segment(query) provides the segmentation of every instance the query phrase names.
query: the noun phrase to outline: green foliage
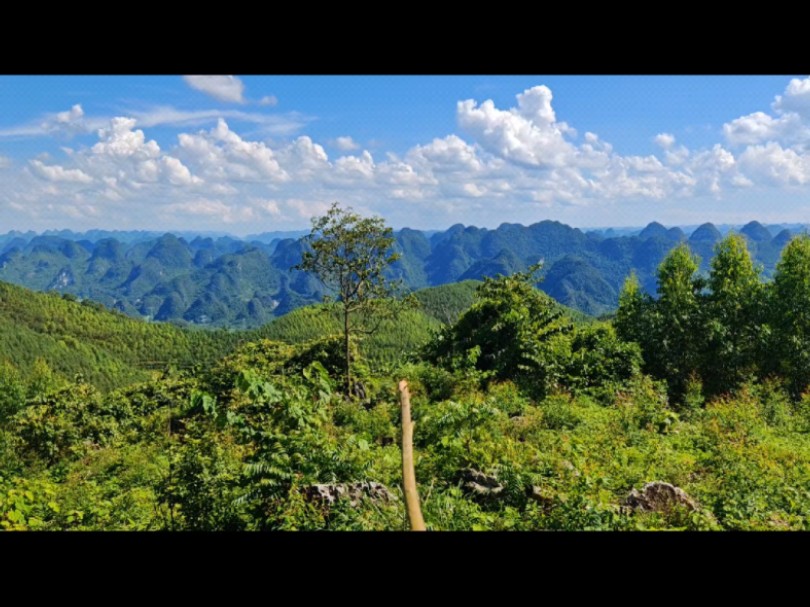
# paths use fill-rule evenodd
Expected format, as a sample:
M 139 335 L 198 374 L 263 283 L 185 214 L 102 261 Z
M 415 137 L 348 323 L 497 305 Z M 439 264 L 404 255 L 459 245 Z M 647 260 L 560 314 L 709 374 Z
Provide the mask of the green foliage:
M 659 267 L 658 276 L 658 287 L 660 296 L 656 306 L 660 319 L 656 336 L 659 356 L 653 359 L 657 364 L 652 373 L 667 379 L 672 400 L 679 403 L 683 400 L 689 378 L 698 372 L 700 356 L 704 349 L 705 332 L 701 325 L 702 321 L 699 304 L 704 281 L 696 275 L 699 263 L 684 243 L 671 251 Z
M 708 394 L 719 394 L 733 390 L 755 374 L 762 342 L 761 309 L 763 286 L 759 278 L 760 270 L 754 266 L 743 237 L 731 234 L 716 245 L 708 283 L 710 291 L 705 307 L 708 318 L 705 357 L 701 369 Z
M 572 336 L 570 357 L 568 365 L 566 385 L 575 389 L 596 388 L 602 386 L 613 388 L 630 380 L 639 374 L 642 361 L 639 345 L 618 339 L 616 330 L 610 324 L 594 324 L 577 328 Z
M 47 529 L 60 511 L 58 503 L 53 499 L 56 493 L 52 483 L 36 481 L 18 478 L 10 486 L 4 487 L 0 483 L 0 529 L 15 531 L 40 530 Z
M 656 300 L 642 292 L 637 279 L 632 275 L 626 280 L 615 322 L 618 335 L 623 339 L 639 343 L 643 357 L 643 370 L 656 378 L 667 382 L 671 400 L 675 405 L 690 409 L 701 406 L 704 396 L 710 397 L 734 391 L 747 380 L 765 375 L 775 368 L 767 342 L 772 330 L 766 323 L 765 293 L 771 286 L 763 285 L 742 236 L 731 234 L 716 244 L 707 280 L 697 274 L 699 260 L 693 257 L 685 244 L 673 249 L 658 269 L 658 289 L 660 297 Z
M 772 338 L 769 345 L 773 357 L 776 361 L 778 371 L 788 379 L 791 392 L 796 398 L 810 386 L 810 237 L 805 235 L 793 239 L 785 248 L 778 264 L 769 295 L 769 319 L 772 330 Z
M 242 441 L 249 441 L 251 448 L 238 483 L 242 494 L 234 503 L 250 513 L 255 528 L 262 529 L 282 528 L 288 515 L 284 503 L 295 488 L 305 484 L 334 481 L 345 482 L 360 478 L 371 465 L 369 443 L 352 435 L 346 436 L 336 427 L 330 427 L 328 405 L 333 401 L 332 384 L 322 366 L 315 362 L 303 375 L 303 380 L 284 381 L 282 389 L 251 374 L 242 375 L 239 388 L 251 399 L 243 415 L 233 417 L 231 423 Z
M 301 263 L 295 269 L 313 273 L 330 291 L 348 312 L 361 310 L 375 300 L 389 297 L 393 287 L 384 276 L 385 268 L 399 258 L 399 254 L 390 251 L 394 241 L 392 228 L 386 227 L 382 218 L 364 218 L 334 203 L 324 216 L 313 219 L 312 233 L 304 240 L 311 250 L 304 250 Z
M 178 521 L 173 515 L 169 521 L 169 527 L 201 531 L 227 531 L 244 530 L 248 519 L 241 509 L 233 504 L 241 495 L 237 486 L 242 468 L 239 452 L 230 435 L 218 436 L 210 431 L 204 431 L 205 425 L 197 424 L 191 427 L 184 437 L 182 447 L 173 452 L 174 465 L 159 487 L 157 497 L 172 511 L 176 511 Z
M 655 313 L 654 302 L 652 297 L 642 291 L 639 281 L 635 273 L 631 273 L 625 281 L 619 297 L 619 305 L 614 323 L 618 334 L 624 340 L 640 344 L 645 355 L 649 357 L 651 350 L 649 344 L 654 338 L 654 330 L 657 319 Z
M 0 524 L 9 529 L 182 529 L 207 530 L 298 529 L 404 529 L 406 525 L 400 489 L 399 411 L 393 378 L 375 388 L 368 404 L 338 398 L 333 377 L 317 359 L 301 366 L 319 347 L 262 342 L 242 348 L 200 377 L 170 375 L 106 395 L 85 384 L 70 384 L 28 401 L 0 433 Z M 794 405 L 778 382 L 746 384 L 736 396 L 708 400 L 705 406 L 680 416 L 669 407 L 665 386 L 637 373 L 618 381 L 608 365 L 604 372 L 578 374 L 579 381 L 602 375 L 615 388 L 612 399 L 587 387 L 532 400 L 511 380 L 463 386 L 451 371 L 440 371 L 424 361 L 400 368 L 412 382 L 417 477 L 427 526 L 435 530 L 810 529 L 807 489 L 810 484 L 810 439 L 803 404 Z M 700 504 L 696 512 L 637 513 L 621 507 L 624 495 L 652 480 L 663 480 L 681 487 Z M 364 481 L 382 482 L 398 500 L 340 498 L 331 505 L 308 496 L 314 483 L 354 483 Z M 624 348 L 604 326 L 596 325 L 571 335 L 572 354 L 594 346 L 597 360 L 606 364 L 613 347 Z M 463 471 L 469 467 L 496 478 L 502 488 L 496 497 L 478 495 L 465 485 Z
M 655 383 L 648 377 L 640 377 L 628 385 L 626 390 L 617 393 L 615 403 L 620 413 L 621 424 L 627 431 L 632 433 L 638 430 L 661 433 L 667 433 L 678 420 L 678 415 L 669 408 L 665 390 L 660 383 Z
M 64 384 L 64 380 L 57 375 L 43 358 L 37 358 L 34 362 L 29 375 L 28 387 L 26 392 L 27 398 L 33 398 L 47 394 Z
M 345 353 L 343 349 L 345 345 L 341 336 L 337 335 L 305 342 L 298 347 L 295 355 L 290 358 L 286 366 L 291 371 L 302 371 L 314 363 L 321 365 L 332 378 L 339 379 L 345 370 Z M 355 362 L 360 358 L 356 340 L 352 339 L 350 343 L 350 359 Z
M 473 280 L 464 281 L 420 290 L 414 294 L 419 303 L 421 311 L 446 325 L 454 324 L 461 315 L 465 311 L 472 305 L 475 299 L 475 294 L 480 282 Z
M 547 397 L 542 405 L 543 419 L 543 427 L 550 430 L 571 430 L 581 423 L 581 419 L 576 413 L 572 404 L 572 399 L 567 394 L 558 394 Z
M 7 361 L 2 361 L 0 364 L 0 425 L 13 415 L 24 405 L 26 393 L 25 387 L 20 374 L 16 367 Z
M 476 302 L 454 325 L 443 329 L 427 349 L 427 357 L 448 369 L 475 368 L 484 384 L 492 380 L 511 380 L 537 396 L 544 394 L 559 382 L 562 374 L 560 353 L 566 348 L 565 335 L 572 330 L 571 324 L 554 307 L 550 299 L 530 285 L 532 271 L 494 279 L 486 279 L 478 289 Z
M 80 457 L 90 448 L 107 443 L 117 430 L 117 423 L 102 407 L 99 393 L 89 384 L 78 384 L 34 398 L 20 411 L 14 417 L 12 421 L 18 434 L 23 440 L 27 452 L 52 464 L 66 457 Z
M 70 378 L 79 373 L 102 390 L 109 390 L 149 378 L 150 369 L 163 369 L 173 366 L 189 367 L 198 364 L 203 365 L 221 356 L 237 343 L 239 336 L 233 333 L 196 330 L 184 330 L 168 325 L 147 323 L 128 318 L 120 314 L 96 309 L 69 301 L 53 294 L 40 294 L 0 282 L 0 350 L 19 370 L 23 379 L 30 382 L 29 396 L 46 391 L 56 380 L 54 373 Z

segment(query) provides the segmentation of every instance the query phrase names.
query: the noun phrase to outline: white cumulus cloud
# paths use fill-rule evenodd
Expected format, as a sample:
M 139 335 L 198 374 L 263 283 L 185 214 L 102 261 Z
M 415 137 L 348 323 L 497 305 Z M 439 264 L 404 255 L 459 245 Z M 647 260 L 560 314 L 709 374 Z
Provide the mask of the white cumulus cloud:
M 100 141 L 93 146 L 92 151 L 96 154 L 118 157 L 134 156 L 141 158 L 154 158 L 160 154 L 160 147 L 154 140 L 146 141 L 143 130 L 134 130 L 136 119 L 125 117 L 117 117 L 111 120 L 110 126 L 99 130 L 98 134 Z
M 287 181 L 290 177 L 280 166 L 273 151 L 264 142 L 247 141 L 231 130 L 225 120 L 220 119 L 215 127 L 208 131 L 202 131 L 196 134 L 181 133 L 178 138 L 181 152 L 199 168 L 204 177 L 214 180 L 229 179 L 237 181 L 252 181 L 269 180 L 279 182 Z
M 810 119 L 810 78 L 798 79 L 793 78 L 786 88 L 783 95 L 778 95 L 774 102 L 773 107 L 776 111 L 787 112 L 795 112 L 806 119 Z
M 435 139 L 428 144 L 415 146 L 408 154 L 409 161 L 433 172 L 454 172 L 467 171 L 473 173 L 481 171 L 483 166 L 474 147 L 456 135 L 450 135 L 441 139 Z
M 241 80 L 231 75 L 189 75 L 182 77 L 189 86 L 206 94 L 220 101 L 225 102 L 244 104 L 244 85 Z
M 355 179 L 368 180 L 373 179 L 374 175 L 375 165 L 372 155 L 365 149 L 360 156 L 344 156 L 337 159 L 335 163 L 335 169 L 334 173 L 336 177 L 354 182 Z
M 803 185 L 810 182 L 810 156 L 806 154 L 800 154 L 792 149 L 785 149 L 775 142 L 770 142 L 764 145 L 749 146 L 740 156 L 739 162 L 747 174 L 761 179 L 773 185 L 779 186 L 792 185 Z
M 753 113 L 733 120 L 723 125 L 723 132 L 727 140 L 734 145 L 747 145 L 770 141 L 780 140 L 794 133 L 797 128 L 801 128 L 801 121 L 798 115 L 791 113 L 778 117 L 774 117 L 761 111 Z
M 56 113 L 54 116 L 42 123 L 43 129 L 53 133 L 72 135 L 88 131 L 84 119 L 84 112 L 81 104 L 75 104 L 68 110 Z
M 550 168 L 563 166 L 571 162 L 576 149 L 564 136 L 574 133 L 567 124 L 558 122 L 551 104 L 552 92 L 548 87 L 541 85 L 526 90 L 517 96 L 517 106 L 507 110 L 499 110 L 491 99 L 478 104 L 473 100 L 460 101 L 457 106 L 458 124 L 488 151 L 502 158 L 527 166 Z
M 66 169 L 58 165 L 47 165 L 39 160 L 35 159 L 30 162 L 30 165 L 36 175 L 46 180 L 60 182 L 91 183 L 93 180 L 91 176 L 78 169 Z
M 342 151 L 351 151 L 359 149 L 360 145 L 356 142 L 355 142 L 351 136 L 340 136 L 335 139 L 334 142 L 335 147 Z
M 285 167 L 285 171 L 296 179 L 316 179 L 323 176 L 331 167 L 327 153 L 321 145 L 316 143 L 308 136 L 300 136 L 288 145 L 276 151 L 275 155 L 280 165 Z
M 773 142 L 792 146 L 807 147 L 810 143 L 810 78 L 802 79 L 792 79 L 785 89 L 782 95 L 777 95 L 771 105 L 774 114 L 759 111 L 734 119 L 723 125 L 723 133 L 729 143 L 738 146 L 748 146 Z
M 18 138 L 47 136 L 61 138 L 70 138 L 76 135 L 91 133 L 109 120 L 102 118 L 87 118 L 81 105 L 76 103 L 70 109 L 59 112 L 45 114 L 38 119 L 27 123 L 0 129 L 0 137 Z
M 675 142 L 675 136 L 669 133 L 660 133 L 654 137 L 654 142 L 659 146 L 664 149 L 668 149 L 673 146 Z

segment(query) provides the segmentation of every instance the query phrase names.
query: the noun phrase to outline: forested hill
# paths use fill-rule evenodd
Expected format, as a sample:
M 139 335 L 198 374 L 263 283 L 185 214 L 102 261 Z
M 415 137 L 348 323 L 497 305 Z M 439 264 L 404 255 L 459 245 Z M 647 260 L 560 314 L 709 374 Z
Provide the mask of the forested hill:
M 54 293 L 36 293 L 20 287 L 0 282 L 0 365 L 13 363 L 25 376 L 42 371 L 43 366 L 71 380 L 77 373 L 101 389 L 110 389 L 148 378 L 150 371 L 176 367 L 201 366 L 220 357 L 243 337 L 231 332 L 184 329 L 167 324 L 147 323 L 106 309 L 94 302 L 86 301 L 81 304 Z
M 109 310 L 90 300 L 79 302 L 69 295 L 54 293 L 39 293 L 0 281 L 0 372 L 4 365 L 12 365 L 25 377 L 36 375 L 45 368 L 67 379 L 80 375 L 88 382 L 105 391 L 148 379 L 151 372 L 178 369 L 204 368 L 242 344 L 267 339 L 294 345 L 339 335 L 342 329 L 338 314 L 325 312 L 322 305 L 305 306 L 276 319 L 259 328 L 245 331 L 205 330 L 195 327 L 177 327 L 167 323 L 151 323 Z M 472 305 L 480 281 L 464 281 L 421 290 L 415 293 L 419 306 L 383 323 L 376 333 L 360 342 L 360 348 L 372 369 L 382 368 L 423 346 L 442 325 L 451 324 Z M 594 320 L 556 303 L 556 309 L 568 315 L 578 324 L 586 324 Z
M 94 231 L 81 234 L 66 231 L 44 234 L 11 232 L 0 236 L 0 279 L 40 291 L 54 291 L 96 301 L 135 317 L 201 326 L 241 328 L 257 327 L 296 308 L 322 300 L 323 293 L 318 282 L 311 276 L 289 269 L 300 261 L 303 246 L 296 233 L 268 233 L 240 239 L 227 236 Z M 396 233 L 396 246 L 403 256 L 391 269 L 410 290 L 525 270 L 540 259 L 544 260 L 544 278 L 539 287 L 560 302 L 588 314 L 597 315 L 615 310 L 622 282 L 634 270 L 644 291 L 655 292 L 655 270 L 671 248 L 685 240 L 702 259 L 701 269 L 706 270 L 721 230 L 707 222 L 687 235 L 683 230 L 652 223 L 638 233 L 602 231 L 585 232 L 551 220 L 527 226 L 505 223 L 496 229 L 456 226 L 430 235 L 407 228 Z M 799 228 L 766 227 L 753 221 L 739 230 L 747 239 L 753 255 L 769 277 L 783 247 Z
M 264 339 L 272 339 L 294 344 L 340 334 L 341 326 L 336 314 L 325 313 L 317 305 L 302 307 L 257 329 L 247 331 L 203 330 L 193 327 L 183 328 L 164 323 L 148 323 L 105 308 L 89 299 L 79 303 L 72 296 L 55 293 L 39 293 L 0 281 L 0 365 L 14 365 L 26 378 L 41 373 L 46 369 L 71 380 L 77 375 L 104 391 L 147 379 L 152 371 L 162 372 L 169 368 L 202 368 L 225 355 L 239 344 Z M 394 360 L 424 344 L 443 323 L 452 323 L 472 304 L 479 281 L 465 281 L 416 292 L 419 308 L 407 312 L 395 321 L 387 321 L 376 334 L 362 343 L 361 347 L 374 367 Z
M 184 328 L 165 323 L 148 323 L 105 308 L 92 300 L 79 302 L 69 295 L 33 292 L 22 287 L 0 282 L 0 365 L 14 365 L 26 378 L 48 370 L 71 380 L 78 374 L 103 391 L 148 379 L 150 371 L 163 371 L 169 368 L 202 368 L 231 351 L 236 345 L 262 339 L 271 339 L 296 344 L 339 334 L 342 326 L 336 314 L 324 313 L 320 305 L 302 307 L 274 320 L 263 327 L 247 331 L 203 330 L 194 327 Z M 408 311 L 395 321 L 387 321 L 375 335 L 360 346 L 374 367 L 394 360 L 424 344 L 443 323 L 452 323 L 472 304 L 479 281 L 465 281 L 422 290 L 415 294 L 420 306 L 415 310 Z

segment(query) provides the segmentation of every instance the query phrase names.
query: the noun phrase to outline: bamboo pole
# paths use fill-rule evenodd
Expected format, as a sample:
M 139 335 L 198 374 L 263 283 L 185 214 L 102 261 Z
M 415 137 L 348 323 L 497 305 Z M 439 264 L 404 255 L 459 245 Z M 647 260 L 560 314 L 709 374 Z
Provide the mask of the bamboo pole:
M 411 531 L 425 531 L 426 529 L 421 510 L 416 484 L 413 453 L 413 435 L 414 425 L 411 418 L 409 389 L 407 381 L 403 379 L 398 385 L 401 405 L 402 431 L 402 444 L 403 486 L 407 513 L 410 525 Z

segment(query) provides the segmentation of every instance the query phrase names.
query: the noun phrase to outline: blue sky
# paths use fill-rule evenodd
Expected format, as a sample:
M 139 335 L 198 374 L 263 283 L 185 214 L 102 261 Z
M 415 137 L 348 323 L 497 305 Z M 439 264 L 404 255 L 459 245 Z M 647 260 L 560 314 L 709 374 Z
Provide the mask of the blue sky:
M 238 234 L 309 227 L 309 219 L 338 200 L 362 212 L 380 214 L 396 227 L 443 228 L 456 223 L 495 227 L 503 222 L 529 223 L 552 218 L 580 227 L 642 225 L 654 219 L 666 224 L 770 222 L 810 222 L 810 77 L 789 76 L 482 76 L 0 76 L 0 230 L 70 228 L 218 230 Z

